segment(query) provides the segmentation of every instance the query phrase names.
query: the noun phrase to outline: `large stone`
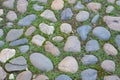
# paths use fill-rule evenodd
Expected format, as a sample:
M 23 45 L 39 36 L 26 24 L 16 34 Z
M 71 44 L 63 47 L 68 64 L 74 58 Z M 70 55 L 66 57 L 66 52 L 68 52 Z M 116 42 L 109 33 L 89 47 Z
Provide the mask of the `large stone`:
M 56 78 L 54 79 L 57 80 L 72 80 L 70 77 L 64 74 L 60 75 Z
M 39 70 L 47 72 L 53 70 L 53 64 L 50 59 L 43 55 L 44 54 L 38 53 L 32 53 L 30 56 L 30 60 L 33 66 L 39 69 Z
M 36 27 L 32 26 L 28 28 L 25 33 L 25 36 L 29 36 L 33 34 L 36 30 Z
M 28 15 L 23 18 L 19 20 L 18 25 L 21 26 L 30 26 L 32 22 L 36 19 L 36 15 L 35 14 L 31 14 L 29 15 Z
M 4 80 L 6 78 L 7 74 L 1 66 L 0 67 L 0 80 Z
M 23 29 L 12 29 L 7 33 L 6 40 L 7 41 L 13 41 L 21 37 L 23 33 Z
M 0 62 L 4 63 L 15 55 L 16 52 L 15 49 L 4 48 L 0 53 Z
M 17 14 L 13 11 L 9 11 L 7 14 L 6 18 L 10 21 L 13 21 L 17 19 Z
M 70 24 L 66 23 L 62 23 L 60 27 L 61 32 L 68 34 L 72 32 L 72 26 Z
M 2 5 L 5 7 L 12 9 L 14 8 L 14 4 L 15 0 L 5 0 Z
M 54 10 L 61 10 L 64 6 L 64 1 L 62 0 L 54 0 L 51 5 L 51 8 Z
M 71 56 L 68 56 L 64 58 L 58 65 L 58 69 L 61 71 L 65 72 L 76 73 L 78 70 L 78 63 L 75 58 Z
M 49 10 L 45 10 L 43 13 L 42 12 L 40 16 L 44 18 L 50 20 L 48 21 L 56 22 L 57 20 L 57 19 L 53 11 Z
M 120 80 L 120 78 L 116 75 L 108 75 L 110 76 L 106 76 L 105 75 L 104 80 Z
M 69 52 L 80 52 L 81 50 L 81 43 L 76 36 L 71 36 L 69 37 L 68 37 L 64 47 L 64 51 Z

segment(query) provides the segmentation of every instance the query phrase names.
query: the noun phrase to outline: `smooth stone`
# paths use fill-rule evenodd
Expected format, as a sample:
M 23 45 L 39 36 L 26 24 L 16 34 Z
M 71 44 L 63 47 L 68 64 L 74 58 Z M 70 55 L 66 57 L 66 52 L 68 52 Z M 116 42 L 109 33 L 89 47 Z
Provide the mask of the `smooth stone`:
M 49 80 L 49 78 L 45 75 L 39 75 L 34 79 L 37 80 Z
M 79 11 L 79 12 L 76 16 L 76 20 L 79 22 L 83 22 L 89 19 L 90 13 L 86 11 Z
M 84 58 L 83 56 L 81 60 L 84 65 L 88 65 L 95 64 L 98 62 L 98 58 L 96 56 L 92 55 L 85 55 Z
M 60 75 L 56 78 L 54 79 L 57 80 L 72 80 L 70 77 L 64 74 Z
M 45 41 L 46 39 L 42 36 L 38 34 L 34 36 L 33 35 L 31 42 L 36 45 L 38 46 L 42 46 L 42 45 Z
M 28 52 L 29 48 L 29 46 L 28 45 L 24 45 L 19 47 L 20 52 L 24 53 Z
M 6 17 L 9 21 L 13 21 L 17 19 L 17 14 L 13 11 L 9 11 L 6 16 Z
M 44 9 L 44 6 L 41 6 L 37 4 L 35 4 L 34 3 L 33 8 L 35 11 L 40 11 Z
M 40 23 L 39 25 L 40 31 L 48 35 L 49 35 L 53 34 L 55 29 L 54 30 L 54 26 L 50 26 L 44 23 Z
M 0 15 L 1 17 L 4 13 L 4 10 L 2 9 L 0 9 Z
M 30 26 L 33 21 L 36 20 L 36 15 L 35 14 L 32 14 L 28 15 L 18 21 L 18 25 L 21 26 Z
M 28 43 L 28 39 L 27 38 L 24 38 L 10 42 L 9 46 L 16 46 L 26 44 Z
M 15 56 L 16 52 L 16 50 L 15 49 L 5 48 L 0 52 L 0 62 L 5 63 L 7 62 L 5 61 L 7 61 L 14 56 Z M 6 58 L 6 56 L 7 56 L 7 57 Z
M 74 6 L 74 10 L 78 10 L 83 9 L 86 7 L 80 2 L 82 1 L 78 1 L 76 5 Z
M 36 27 L 32 26 L 28 28 L 25 32 L 25 36 L 29 36 L 33 34 L 36 30 Z
M 0 80 L 4 80 L 6 78 L 7 74 L 1 66 L 0 67 Z
M 64 1 L 62 0 L 53 0 L 51 5 L 51 9 L 54 10 L 59 10 L 63 9 L 64 5 Z
M 42 12 L 40 16 L 50 21 L 55 22 L 57 21 L 57 19 L 53 11 L 47 9 L 47 11 L 46 9 L 43 13 Z
M 106 9 L 106 13 L 111 13 L 114 9 L 114 7 L 112 6 L 108 6 Z
M 98 39 L 103 40 L 109 40 L 111 36 L 110 32 L 105 28 L 100 26 L 99 26 L 93 29 L 93 35 L 97 37 Z
M 84 25 L 79 27 L 78 26 L 77 31 L 83 41 L 85 41 L 87 38 L 88 33 L 89 33 L 92 28 L 92 27 L 88 25 Z
M 116 5 L 120 6 L 120 0 L 117 0 L 116 3 Z
M 53 70 L 53 64 L 49 58 L 40 53 L 32 53 L 30 56 L 30 60 L 33 66 L 37 68 L 42 71 L 47 72 Z
M 110 3 L 114 4 L 115 2 L 115 0 L 107 0 L 108 3 Z
M 103 47 L 104 50 L 107 55 L 116 56 L 118 53 L 117 49 L 111 44 L 109 43 L 105 43 Z
M 102 6 L 101 3 L 93 2 L 91 2 L 87 4 L 87 8 L 95 12 L 101 9 Z
M 16 80 L 31 80 L 32 78 L 32 72 L 30 71 L 24 71 L 20 73 L 19 73 L 16 78 Z
M 75 58 L 71 56 L 68 56 L 64 58 L 58 65 L 58 69 L 63 72 L 76 73 L 78 70 L 78 63 Z
M 86 44 L 85 50 L 88 52 L 94 52 L 99 50 L 100 48 L 99 44 L 97 40 L 89 40 Z
M 0 29 L 0 36 L 1 38 L 4 34 L 4 33 L 3 29 Z
M 26 0 L 17 0 L 17 4 L 16 8 L 17 6 L 17 11 L 19 11 L 21 13 L 25 13 L 27 10 L 28 5 L 28 1 Z
M 69 4 L 75 4 L 77 0 L 67 0 Z
M 82 80 L 97 80 L 97 75 L 98 77 L 97 72 L 98 74 L 97 70 L 92 69 L 88 68 L 90 69 L 87 69 L 81 72 L 81 74 Z
M 72 10 L 70 9 L 72 8 L 66 8 L 62 11 L 61 16 L 61 20 L 68 20 L 72 18 L 73 14 Z
M 81 43 L 77 37 L 75 36 L 69 36 L 67 39 L 67 40 L 64 46 L 64 51 L 69 52 L 80 52 L 81 50 Z
M 70 24 L 66 23 L 62 23 L 60 27 L 61 32 L 68 34 L 72 32 L 72 26 Z
M 4 41 L 0 41 L 0 47 L 3 47 L 5 43 Z
M 92 18 L 91 23 L 96 24 L 100 17 L 100 16 L 101 15 L 97 14 Z
M 5 0 L 2 5 L 7 8 L 13 9 L 14 8 L 14 4 L 15 0 Z
M 103 69 L 108 72 L 114 72 L 115 70 L 115 65 L 114 61 L 110 60 L 104 60 L 101 64 L 102 69 Z
M 23 35 L 23 31 L 25 30 L 21 29 L 12 29 L 7 33 L 6 40 L 7 41 L 13 41 L 18 39 Z
M 106 76 L 105 75 L 104 80 L 120 80 L 120 78 L 116 75 L 108 75 L 110 76 Z
M 56 36 L 52 38 L 52 40 L 58 42 L 62 42 L 64 38 L 61 36 Z
M 119 50 L 120 48 L 120 35 L 117 35 L 115 38 L 115 42 L 118 47 Z
M 113 16 L 105 16 L 104 15 L 103 20 L 111 30 L 118 31 L 120 31 L 120 25 L 119 27 L 120 23 L 120 17 L 115 16 L 117 17 Z

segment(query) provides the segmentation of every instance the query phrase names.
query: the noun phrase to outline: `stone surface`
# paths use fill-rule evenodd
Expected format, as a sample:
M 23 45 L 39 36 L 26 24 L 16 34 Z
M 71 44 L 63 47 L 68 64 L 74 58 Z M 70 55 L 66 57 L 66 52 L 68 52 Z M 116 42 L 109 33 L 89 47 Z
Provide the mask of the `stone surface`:
M 111 13 L 114 9 L 114 7 L 112 6 L 108 6 L 106 9 L 106 13 Z
M 22 36 L 24 30 L 22 29 L 12 29 L 7 33 L 6 40 L 7 41 L 12 41 L 16 40 Z
M 25 36 L 29 36 L 33 34 L 36 30 L 36 27 L 32 26 L 28 28 L 25 33 Z
M 76 5 L 74 7 L 75 11 L 76 10 L 84 9 L 85 7 L 79 0 Z
M 119 27 L 120 23 L 120 17 L 110 16 L 105 16 L 104 15 L 103 20 L 111 30 L 118 31 L 120 31 L 120 25 Z
M 36 15 L 35 14 L 32 14 L 28 15 L 18 21 L 18 25 L 21 26 L 30 26 L 32 22 L 36 19 Z
M 76 36 L 69 36 L 67 39 L 67 40 L 64 46 L 64 51 L 69 52 L 80 52 L 81 50 L 81 43 Z
M 4 34 L 4 33 L 3 29 L 0 29 L 0 36 L 1 38 Z
M 115 70 L 115 65 L 114 61 L 110 60 L 104 60 L 101 64 L 101 66 L 105 71 L 110 72 L 114 72 Z
M 120 35 L 117 35 L 115 38 L 115 42 L 118 47 L 119 50 L 120 48 Z
M 24 38 L 10 42 L 9 46 L 17 46 L 21 45 L 26 44 L 28 43 L 28 39 L 27 38 Z
M 63 9 L 64 5 L 64 1 L 62 0 L 53 0 L 51 5 L 51 9 L 55 10 L 59 10 Z
M 72 26 L 70 24 L 66 23 L 62 23 L 60 27 L 61 32 L 68 34 L 72 32 Z
M 84 65 L 96 64 L 98 62 L 98 58 L 96 56 L 92 55 L 85 55 L 84 58 L 83 56 L 81 60 Z
M 16 50 L 15 49 L 5 48 L 0 52 L 0 62 L 4 63 L 11 58 L 16 54 Z
M 105 75 L 104 80 L 120 80 L 120 78 L 116 75 L 108 75 L 110 76 L 106 76 Z
M 32 53 L 30 56 L 30 60 L 33 66 L 37 68 L 42 71 L 47 72 L 53 70 L 53 64 L 50 59 L 43 55 L 44 54 L 38 53 Z
M 33 8 L 35 11 L 40 11 L 44 9 L 44 6 L 41 6 L 37 4 L 35 4 L 34 3 Z
M 89 12 L 85 11 L 79 11 L 79 12 L 76 16 L 76 20 L 79 22 L 83 22 L 89 19 L 89 14 L 90 16 Z
M 87 69 L 81 72 L 81 74 L 82 80 L 96 80 L 97 78 L 97 70 L 91 69 L 90 69 L 91 68 Z
M 26 0 L 17 0 L 17 6 L 16 6 L 18 11 L 21 13 L 25 13 L 27 11 L 28 1 Z
M 78 64 L 75 58 L 71 56 L 68 56 L 64 58 L 58 65 L 58 69 L 61 71 L 65 72 L 76 73 L 78 70 Z
M 72 4 L 76 3 L 76 0 L 67 0 L 68 2 L 68 3 Z
M 92 18 L 91 23 L 96 24 L 100 17 L 100 16 L 101 15 L 97 14 Z
M 49 78 L 45 75 L 39 75 L 34 79 L 37 80 L 49 80 Z
M 4 1 L 2 5 L 5 7 L 12 9 L 14 8 L 14 4 L 15 0 L 8 0 Z
M 60 54 L 60 50 L 59 52 L 58 46 L 57 48 L 54 44 L 49 41 L 48 40 L 45 44 L 44 48 L 46 49 L 44 50 L 50 53 L 55 56 L 59 56 Z
M 40 31 L 46 34 L 50 35 L 54 33 L 54 26 L 50 26 L 44 23 L 40 23 L 39 25 Z
M 103 48 L 107 55 L 109 55 L 114 56 L 118 54 L 118 52 L 116 48 L 111 44 L 109 43 L 105 43 L 103 47 Z
M 24 53 L 28 52 L 29 48 L 29 46 L 28 45 L 24 45 L 19 47 L 20 52 Z
M 38 34 L 34 36 L 33 35 L 31 42 L 36 45 L 38 46 L 42 46 L 42 45 L 46 39 L 40 35 Z
M 88 25 L 84 25 L 79 27 L 78 26 L 77 31 L 83 41 L 85 41 L 87 38 L 88 34 L 92 28 L 92 27 Z
M 40 16 L 50 21 L 55 22 L 57 21 L 57 19 L 53 11 L 47 9 L 47 11 L 46 9 L 43 13 L 42 12 Z
M 56 78 L 54 79 L 57 80 L 72 80 L 70 77 L 64 74 L 60 75 Z
M 62 42 L 64 38 L 61 36 L 56 36 L 52 38 L 52 40 L 58 42 Z
M 72 10 L 70 9 L 72 8 L 66 8 L 62 11 L 61 16 L 61 20 L 68 20 L 72 18 L 73 14 Z
M 111 34 L 106 28 L 99 26 L 93 29 L 93 35 L 97 37 L 98 39 L 103 40 L 109 40 L 111 36 Z
M 88 52 L 92 52 L 97 51 L 100 49 L 99 44 L 97 40 L 89 40 L 86 44 L 85 50 Z
M 17 19 L 17 14 L 13 11 L 9 11 L 7 14 L 6 18 L 10 21 L 13 21 Z
M 3 47 L 5 43 L 5 42 L 0 40 L 0 47 Z
M 0 67 L 0 80 L 4 80 L 6 78 L 7 74 L 1 66 Z

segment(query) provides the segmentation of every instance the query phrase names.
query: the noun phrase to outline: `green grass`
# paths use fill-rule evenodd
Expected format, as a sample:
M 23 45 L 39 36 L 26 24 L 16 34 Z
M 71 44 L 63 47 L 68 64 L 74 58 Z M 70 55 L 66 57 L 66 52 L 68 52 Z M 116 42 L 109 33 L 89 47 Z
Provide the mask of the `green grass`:
M 120 76 L 120 50 L 117 51 L 119 51 L 117 56 L 110 56 L 106 55 L 104 51 L 103 52 L 103 47 L 104 43 L 109 43 L 113 44 L 116 48 L 118 48 L 115 43 L 115 36 L 118 34 L 120 34 L 120 32 L 113 31 L 109 29 L 105 23 L 104 23 L 102 19 L 104 15 L 108 15 L 108 14 L 105 13 L 105 10 L 108 5 L 113 5 L 115 8 L 115 10 L 111 13 L 109 15 L 114 16 L 120 16 L 120 7 L 117 6 L 106 2 L 106 0 L 93 0 L 93 2 L 100 2 L 102 5 L 102 9 L 97 12 L 93 12 L 87 9 L 88 8 L 83 9 L 86 10 L 90 12 L 91 14 L 90 19 L 87 21 L 82 23 L 78 22 L 75 20 L 75 16 L 79 11 L 74 11 L 73 9 L 74 5 L 72 5 L 68 4 L 66 0 L 65 1 L 65 7 L 63 8 L 67 8 L 70 7 L 73 11 L 74 15 L 71 20 L 63 21 L 60 20 L 60 14 L 62 10 L 58 11 L 54 11 L 55 14 L 58 20 L 55 24 L 54 22 L 55 31 L 54 34 L 53 34 L 49 36 L 43 33 L 39 30 L 39 24 L 42 23 L 46 23 L 50 25 L 51 22 L 47 20 L 40 17 L 40 15 L 43 11 L 47 9 L 51 9 L 50 5 L 51 5 L 52 0 L 48 0 L 48 4 L 42 4 L 37 2 L 33 2 L 30 0 L 29 0 L 29 4 L 27 12 L 23 14 L 21 14 L 15 9 L 17 8 L 12 9 L 18 14 L 18 19 L 15 21 L 14 22 L 15 26 L 14 24 L 13 28 L 21 28 L 21 27 L 17 25 L 18 20 L 29 14 L 35 14 L 37 15 L 37 19 L 31 24 L 37 28 L 37 31 L 31 36 L 27 37 L 29 41 L 30 51 L 25 54 L 21 53 L 18 49 L 19 46 L 15 47 L 9 47 L 8 44 L 10 43 L 6 42 L 6 43 L 0 50 L 4 49 L 5 48 L 15 48 L 17 52 L 15 57 L 14 58 L 19 56 L 23 56 L 27 59 L 28 63 L 28 69 L 34 74 L 44 74 L 48 76 L 50 80 L 54 80 L 55 78 L 56 77 L 61 74 L 66 74 L 70 76 L 73 80 L 81 80 L 81 76 L 80 75 L 81 71 L 86 70 L 84 69 L 92 68 L 98 70 L 98 79 L 96 80 L 103 80 L 103 77 L 107 75 L 114 74 Z M 92 31 L 91 31 L 87 40 L 86 41 L 82 41 L 80 37 L 77 33 L 76 31 L 77 27 L 81 26 L 82 25 L 89 25 L 93 26 L 93 29 L 96 26 L 103 26 L 108 29 L 111 33 L 111 37 L 110 40 L 106 41 L 103 41 L 98 39 L 92 35 Z M 29 55 L 35 52 L 39 52 L 42 53 L 48 57 L 49 58 L 50 58 L 54 65 L 54 69 L 52 71 L 46 72 L 42 72 L 36 68 L 32 66 L 31 62 L 30 64 Z M 33 35 L 36 35 L 34 34 L 39 34 L 45 37 L 46 39 L 47 40 L 52 42 L 60 49 L 61 53 L 62 54 L 58 57 L 55 57 L 49 53 L 44 51 L 44 46 L 40 47 L 38 47 L 32 44 L 31 41 Z M 61 60 L 67 56 L 73 56 L 75 57 L 79 64 L 79 68 L 78 72 L 74 74 L 61 72 L 58 69 L 58 65 Z M 65 43 L 68 36 L 72 36 L 70 35 L 74 35 L 78 36 L 80 41 L 81 41 L 82 45 L 82 49 L 80 53 L 72 53 L 64 52 L 63 49 Z M 106 72 L 100 67 L 101 61 L 108 59 L 115 61 L 116 67 L 116 71 L 113 73 Z M 86 54 L 92 54 L 98 57 L 99 61 L 97 64 L 93 65 L 86 66 L 82 65 L 81 60 L 81 58 Z M 89 53 L 85 51 L 85 45 L 88 40 L 92 40 L 90 39 L 97 39 L 100 44 L 100 50 L 95 52 L 89 52 Z M 74 33 L 68 35 L 60 32 L 60 26 L 62 22 L 66 22 L 71 24 L 73 28 Z M 10 9 L 3 9 L 5 10 L 5 14 L 2 16 L 4 19 L 5 20 L 0 23 L 0 28 L 3 28 L 5 33 L 4 35 L 0 40 L 5 40 L 5 37 L 8 32 L 11 29 L 9 28 L 7 29 L 2 27 L 9 21 L 5 18 L 5 17 L 7 13 Z M 37 3 L 44 6 L 45 7 L 44 10 L 38 12 L 33 10 L 32 7 L 34 3 Z M 98 13 L 100 14 L 100 18 L 97 24 L 95 25 L 91 24 L 90 22 L 93 16 Z M 52 41 L 52 37 L 56 36 L 56 35 L 65 37 L 64 38 L 64 41 L 60 43 L 59 43 Z M 0 8 L 4 8 L 1 5 L 3 0 L 2 1 L 0 0 Z M 88 4 L 83 1 L 85 0 L 81 0 L 84 5 Z M 25 32 L 28 27 L 24 27 L 24 32 Z M 4 67 L 4 64 L 1 63 L 0 65 Z M 19 72 L 14 72 L 15 75 L 19 74 L 17 73 Z M 21 38 L 25 37 L 25 35 L 24 34 Z M 83 10 L 79 10 L 81 11 Z

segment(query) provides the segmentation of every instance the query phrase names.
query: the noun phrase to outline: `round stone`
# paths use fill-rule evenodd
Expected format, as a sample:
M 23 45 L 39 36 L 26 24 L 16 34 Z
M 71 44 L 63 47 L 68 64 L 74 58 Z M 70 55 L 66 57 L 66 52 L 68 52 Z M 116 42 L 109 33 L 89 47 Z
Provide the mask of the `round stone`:
M 72 26 L 71 25 L 67 23 L 62 23 L 64 24 L 61 24 L 60 28 L 61 32 L 68 34 L 72 32 Z
M 64 1 L 62 0 L 54 0 L 51 5 L 51 8 L 54 10 L 61 10 L 64 6 Z
M 17 14 L 13 11 L 9 11 L 7 14 L 6 18 L 10 21 L 13 21 L 17 19 Z

